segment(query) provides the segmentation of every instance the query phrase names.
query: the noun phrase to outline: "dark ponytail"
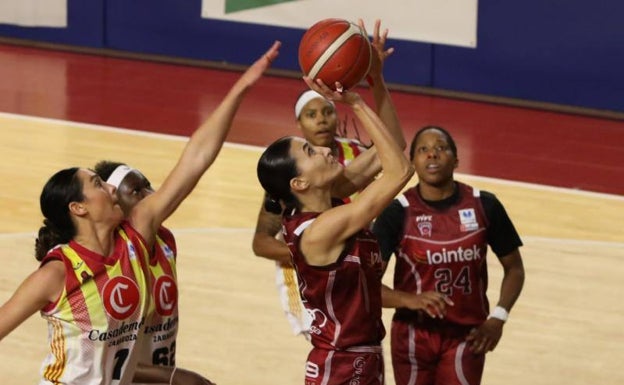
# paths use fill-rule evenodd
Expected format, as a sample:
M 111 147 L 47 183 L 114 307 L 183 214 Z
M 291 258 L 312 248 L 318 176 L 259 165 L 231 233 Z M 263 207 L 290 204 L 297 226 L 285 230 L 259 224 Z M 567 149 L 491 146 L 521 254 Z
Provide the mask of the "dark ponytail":
M 279 200 L 276 199 L 267 194 L 265 194 L 264 203 L 264 209 L 268 212 L 276 214 L 282 214 L 283 210 L 283 208 L 279 201 Z
M 82 189 L 82 184 L 77 173 L 79 168 L 75 167 L 62 170 L 53 175 L 44 186 L 40 198 L 40 206 L 44 219 L 43 226 L 39 229 L 38 236 L 35 242 L 35 256 L 37 260 L 42 260 L 50 249 L 57 245 L 67 243 L 76 235 L 76 229 L 69 212 L 69 204 L 72 202 L 80 202 L 84 200 Z
M 299 175 L 295 160 L 289 155 L 292 137 L 283 137 L 272 144 L 264 151 L 259 160 L 257 167 L 257 176 L 262 186 L 266 192 L 264 206 L 267 211 L 278 214 L 281 214 L 284 208 L 297 208 L 299 204 L 296 198 L 292 193 L 290 187 L 290 180 Z

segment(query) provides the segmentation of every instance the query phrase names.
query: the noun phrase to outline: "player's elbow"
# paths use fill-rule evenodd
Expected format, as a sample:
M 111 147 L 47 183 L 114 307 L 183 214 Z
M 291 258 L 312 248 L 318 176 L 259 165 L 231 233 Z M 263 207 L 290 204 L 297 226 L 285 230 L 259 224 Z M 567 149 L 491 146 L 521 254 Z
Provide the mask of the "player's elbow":
M 267 234 L 260 233 L 256 233 L 252 241 L 252 250 L 255 256 L 264 258 L 273 259 L 271 255 L 272 254 L 273 246 L 275 239 Z
M 407 141 L 406 143 L 405 139 L 403 135 L 400 135 L 396 142 L 400 149 L 403 151 L 405 150 L 407 146 Z
M 252 243 L 252 250 L 255 256 L 262 257 L 263 257 L 263 249 L 264 251 L 262 236 L 257 233 L 256 233 L 253 238 Z
M 510 269 L 510 274 L 517 283 L 517 285 L 521 288 L 523 287 L 525 280 L 525 270 L 522 264 L 518 266 L 515 266 Z
M 397 174 L 397 178 L 399 179 L 401 183 L 407 183 L 413 176 L 415 172 L 415 168 L 405 157 L 405 161 L 401 162 L 401 166 L 400 167 L 396 169 Z

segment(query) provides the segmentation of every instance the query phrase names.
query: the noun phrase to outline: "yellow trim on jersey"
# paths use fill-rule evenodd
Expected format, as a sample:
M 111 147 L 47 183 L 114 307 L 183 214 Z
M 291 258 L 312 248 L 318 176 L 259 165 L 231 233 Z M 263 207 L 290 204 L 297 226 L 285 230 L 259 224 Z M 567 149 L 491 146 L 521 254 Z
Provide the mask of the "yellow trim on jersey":
M 54 363 L 46 366 L 43 370 L 43 377 L 47 380 L 53 383 L 57 383 L 63 375 L 67 361 L 67 357 L 65 353 L 65 339 L 62 325 L 60 321 L 52 318 L 47 318 L 53 330 L 53 337 L 50 345 L 51 351 L 55 358 Z
M 337 140 L 337 143 L 340 145 L 343 150 L 343 156 L 344 160 L 346 160 L 350 161 L 356 158 L 357 156 L 354 151 L 353 147 L 351 145 L 347 140 Z M 351 201 L 358 195 L 358 192 L 354 192 L 353 194 L 348 197 L 350 202 Z
M 302 313 L 302 307 L 296 279 L 295 278 L 295 271 L 293 267 L 289 266 L 282 266 L 282 271 L 284 279 L 284 282 L 287 288 L 288 304 L 290 312 L 294 314 L 295 316 L 300 317 Z
M 63 255 L 67 275 L 62 294 L 52 308 L 41 312 L 42 317 L 48 322 L 48 335 L 50 350 L 42 367 L 42 374 L 45 383 L 58 384 L 74 381 L 77 376 L 84 377 L 86 368 L 90 378 L 111 378 L 113 368 L 109 363 L 116 358 L 114 356 L 120 348 L 131 350 L 131 356 L 124 358 L 135 363 L 143 346 L 137 344 L 137 339 L 125 340 L 112 344 L 107 333 L 113 328 L 117 328 L 126 321 L 119 321 L 108 315 L 100 288 L 112 279 L 127 274 L 138 286 L 140 301 L 138 311 L 127 322 L 135 323 L 140 326 L 146 316 L 150 297 L 146 267 L 149 255 L 143 242 L 139 240 L 133 244 L 123 229 L 119 228 L 116 235 L 122 238 L 124 243 L 119 258 L 112 265 L 96 260 L 92 262 L 69 245 L 61 245 L 59 250 Z M 129 383 L 133 371 L 124 371 L 121 375 L 120 382 Z M 141 329 L 135 334 L 142 334 Z
M 81 284 L 79 289 L 82 293 L 85 300 L 85 305 L 89 314 L 90 321 L 107 321 L 107 316 L 104 308 L 101 304 L 101 300 L 99 294 L 96 296 L 90 296 L 89 293 L 100 293 L 94 278 L 95 274 L 82 259 L 75 250 L 65 244 L 62 248 L 63 253 L 70 261 L 74 267 L 73 271 L 76 278 Z M 111 267 L 106 265 L 106 270 L 108 275 L 120 275 L 121 267 L 118 263 Z M 66 310 L 71 313 L 73 306 L 68 306 Z M 83 273 L 89 277 L 88 279 L 83 278 Z M 89 299 L 94 302 L 89 304 Z M 68 319 L 69 317 L 62 317 Z M 73 320 L 73 314 L 71 319 Z
M 174 276 L 176 272 L 175 255 L 173 255 L 173 252 L 169 246 L 160 236 L 156 236 L 156 240 L 158 244 L 162 251 L 162 253 L 167 258 L 165 258 L 171 269 L 172 273 Z M 168 251 L 172 254 L 171 258 L 165 250 L 170 250 Z M 163 273 L 165 272 L 160 272 Z
M 161 249 L 162 253 L 165 257 L 165 261 L 158 260 L 157 262 L 158 269 L 150 264 L 150 268 L 156 278 L 166 274 L 165 270 L 163 266 L 166 262 L 171 272 L 171 274 L 174 279 L 177 277 L 176 260 L 173 251 L 161 237 L 156 236 L 156 240 L 158 245 Z
M 338 141 L 343 150 L 344 158 L 346 160 L 351 160 L 355 159 L 356 156 L 351 145 L 349 143 L 342 141 Z
M 149 268 L 154 277 L 159 277 L 166 274 L 162 266 L 161 265 L 160 261 L 157 261 L 157 262 L 155 265 L 149 264 Z
M 131 249 L 134 244 L 132 243 L 127 235 L 123 229 L 119 228 L 119 233 L 122 238 L 126 243 L 127 247 Z M 141 256 L 142 255 L 148 258 L 150 254 L 147 249 L 146 246 L 143 241 L 139 240 L 138 244 L 139 242 L 142 252 Z M 130 255 L 130 259 L 133 265 L 133 267 L 135 266 L 134 262 L 139 262 L 132 256 L 134 255 Z M 146 263 L 150 261 L 144 261 Z
M 153 276 L 154 280 L 150 286 L 151 295 L 155 297 L 158 294 L 154 292 L 155 280 L 162 276 L 166 275 L 166 272 L 162 264 L 166 263 L 169 265 L 174 279 L 176 276 L 176 270 L 175 259 L 173 258 L 166 257 L 164 262 L 159 258 L 154 266 L 150 263 L 148 264 L 150 272 Z M 165 250 L 169 248 L 165 241 L 161 237 L 157 236 L 156 237 L 157 246 L 161 248 L 163 255 L 166 255 Z M 149 306 L 149 313 L 155 313 L 156 300 L 151 300 Z

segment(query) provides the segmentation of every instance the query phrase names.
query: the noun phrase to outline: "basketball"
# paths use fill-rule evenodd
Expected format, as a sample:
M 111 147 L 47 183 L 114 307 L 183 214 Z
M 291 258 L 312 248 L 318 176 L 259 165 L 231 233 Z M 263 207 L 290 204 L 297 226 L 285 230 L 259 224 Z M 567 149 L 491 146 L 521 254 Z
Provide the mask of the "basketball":
M 371 62 L 371 45 L 368 37 L 358 25 L 343 19 L 332 18 L 319 21 L 310 27 L 304 34 L 299 44 L 298 57 L 300 67 L 303 73 L 314 80 L 321 79 L 328 87 L 335 88 L 335 82 L 340 82 L 345 90 L 351 88 L 360 82 L 368 73 Z

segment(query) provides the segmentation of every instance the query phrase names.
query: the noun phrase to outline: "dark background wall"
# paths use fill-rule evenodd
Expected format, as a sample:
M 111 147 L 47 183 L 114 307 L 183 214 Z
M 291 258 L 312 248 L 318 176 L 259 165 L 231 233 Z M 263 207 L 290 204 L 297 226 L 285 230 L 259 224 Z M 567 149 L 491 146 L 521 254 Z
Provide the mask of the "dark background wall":
M 387 45 L 396 47 L 396 53 L 387 63 L 385 72 L 388 83 L 407 86 L 428 87 L 432 89 L 556 104 L 564 106 L 624 113 L 624 26 L 620 18 L 624 13 L 624 2 L 617 0 L 590 2 L 579 0 L 526 0 L 521 2 L 479 1 L 478 26 L 478 45 L 476 49 L 393 40 Z M 298 72 L 297 49 L 303 30 L 200 18 L 201 0 L 147 0 L 69 0 L 68 29 L 21 27 L 0 24 L 0 36 L 12 38 L 74 46 L 162 56 L 181 59 L 191 59 L 238 65 L 247 65 L 277 38 L 283 42 L 282 52 L 274 68 Z

